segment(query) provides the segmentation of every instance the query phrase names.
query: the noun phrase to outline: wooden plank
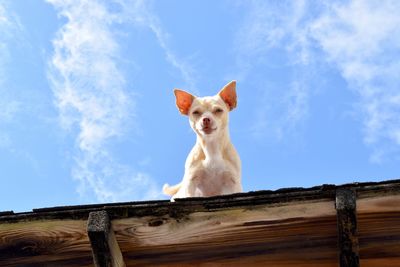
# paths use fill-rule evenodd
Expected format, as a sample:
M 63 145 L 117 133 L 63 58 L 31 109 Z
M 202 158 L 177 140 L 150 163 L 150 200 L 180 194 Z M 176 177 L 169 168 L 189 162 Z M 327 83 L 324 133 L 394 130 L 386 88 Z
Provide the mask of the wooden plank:
M 400 194 L 399 194 L 395 195 L 381 196 L 377 196 L 366 198 L 357 198 L 357 214 L 370 213 L 375 213 L 396 212 L 400 212 Z M 400 189 L 399 192 L 400 193 Z
M 15 223 L 0 223 L 0 266 L 89 266 L 93 266 L 93 261 L 91 255 L 91 250 L 89 240 L 86 233 L 86 220 L 57 220 L 53 221 L 34 221 Z
M 240 208 L 207 212 L 196 212 L 178 219 L 168 216 L 158 217 L 152 216 L 114 220 L 113 226 L 127 265 L 131 266 L 277 266 L 281 267 L 292 266 L 337 266 L 336 231 L 336 212 L 333 200 L 320 202 L 312 201 L 287 205 L 267 205 L 248 208 Z
M 286 188 L 275 190 L 265 190 L 204 198 L 177 199 L 174 203 L 167 201 L 149 201 L 95 204 L 89 205 L 67 206 L 34 209 L 30 212 L 15 213 L 11 212 L 0 213 L 0 223 L 19 222 L 31 220 L 66 220 L 70 219 L 79 220 L 87 220 L 89 212 L 107 210 L 108 214 L 113 218 L 123 218 L 139 216 L 147 216 L 156 215 L 161 216 L 172 212 L 177 214 L 204 211 L 212 209 L 221 209 L 238 207 L 285 203 L 291 202 L 294 203 L 306 200 L 319 200 L 334 199 L 336 189 L 343 188 L 352 188 L 356 190 L 359 198 L 379 197 L 386 195 L 400 195 L 400 180 L 388 180 L 390 181 L 359 183 L 354 183 L 337 186 L 326 184 L 309 188 Z
M 112 231 L 110 222 L 109 217 L 106 211 L 98 211 L 89 213 L 88 223 L 87 226 L 87 230 L 91 245 L 94 263 L 96 267 L 121 267 L 125 266 L 121 251 L 119 247 L 113 231 Z
M 354 190 L 348 189 L 338 189 L 336 193 L 336 200 L 337 220 L 338 234 L 339 262 L 341 267 L 359 267 L 359 249 L 357 233 L 357 224 L 356 201 L 356 194 Z
M 360 253 L 360 265 L 364 267 L 387 266 L 400 266 L 400 194 L 381 197 L 366 198 L 357 200 L 357 212 L 358 230 Z
M 139 214 L 132 211 L 126 212 L 130 217 L 112 220 L 111 226 L 122 251 L 127 266 L 271 266 L 279 267 L 310 266 L 337 266 L 337 234 L 335 202 L 333 197 L 331 200 L 278 203 L 271 203 L 264 205 L 248 205 L 214 209 L 191 212 L 183 212 L 174 205 L 163 206 L 171 211 L 155 212 L 153 206 L 148 207 L 149 211 L 140 210 Z M 87 217 L 76 216 L 76 219 L 51 220 L 41 217 L 34 220 L 19 220 L 15 222 L 0 222 L 0 266 L 93 266 L 90 243 L 87 233 Z M 372 198 L 368 197 L 357 200 L 357 215 L 360 263 L 362 267 L 383 266 L 400 266 L 400 194 L 380 196 L 371 193 Z

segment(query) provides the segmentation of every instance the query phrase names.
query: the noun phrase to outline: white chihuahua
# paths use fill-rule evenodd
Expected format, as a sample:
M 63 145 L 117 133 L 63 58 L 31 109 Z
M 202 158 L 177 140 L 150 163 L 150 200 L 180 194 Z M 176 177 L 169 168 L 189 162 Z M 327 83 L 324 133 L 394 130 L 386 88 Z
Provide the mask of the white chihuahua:
M 176 98 L 176 105 L 181 113 L 189 116 L 190 125 L 198 137 L 195 145 L 189 154 L 186 161 L 184 176 L 180 184 L 172 186 L 165 184 L 163 188 L 163 192 L 168 195 L 172 196 L 171 201 L 176 198 L 195 197 L 204 197 L 242 192 L 241 179 L 241 162 L 238 154 L 230 140 L 228 125 L 228 112 L 235 108 L 237 104 L 236 87 L 236 81 L 230 81 L 217 95 L 210 97 L 196 97 L 184 91 L 176 89 L 174 91 Z

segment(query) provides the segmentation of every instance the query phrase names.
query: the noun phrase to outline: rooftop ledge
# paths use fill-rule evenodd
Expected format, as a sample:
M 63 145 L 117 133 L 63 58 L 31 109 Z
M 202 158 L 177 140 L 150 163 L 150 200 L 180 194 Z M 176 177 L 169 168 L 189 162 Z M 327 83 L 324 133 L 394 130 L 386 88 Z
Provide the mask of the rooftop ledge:
M 29 212 L 15 213 L 11 211 L 0 212 L 0 266 L 94 266 L 191 266 L 278 266 L 400 266 L 400 179 L 380 182 L 337 185 L 323 185 L 310 188 L 288 188 L 271 191 L 266 190 L 205 198 L 195 198 L 177 199 L 175 203 L 168 200 L 114 203 L 33 209 Z

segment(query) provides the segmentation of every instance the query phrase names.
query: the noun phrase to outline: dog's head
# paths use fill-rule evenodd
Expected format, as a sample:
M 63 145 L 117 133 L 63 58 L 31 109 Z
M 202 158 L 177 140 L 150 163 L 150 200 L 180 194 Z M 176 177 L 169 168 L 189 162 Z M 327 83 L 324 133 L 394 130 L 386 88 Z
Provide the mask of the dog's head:
M 236 87 L 236 81 L 232 81 L 224 86 L 217 95 L 205 97 L 197 97 L 182 90 L 176 89 L 174 91 L 176 98 L 176 104 L 181 114 L 189 116 L 190 124 L 194 131 L 200 136 L 206 138 L 219 135 L 219 133 L 223 132 L 227 126 L 228 122 L 228 112 L 235 108 L 237 104 Z

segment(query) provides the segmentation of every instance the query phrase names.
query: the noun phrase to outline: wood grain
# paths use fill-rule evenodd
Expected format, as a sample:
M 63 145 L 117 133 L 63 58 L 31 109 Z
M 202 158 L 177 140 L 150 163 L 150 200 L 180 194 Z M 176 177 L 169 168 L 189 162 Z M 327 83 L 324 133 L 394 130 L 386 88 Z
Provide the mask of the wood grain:
M 123 257 L 114 233 L 111 228 L 111 223 L 108 215 L 106 211 L 96 211 L 89 214 L 87 225 L 87 231 L 91 245 L 94 263 L 95 267 L 124 267 L 126 266 L 124 262 Z
M 112 220 L 111 225 L 127 266 L 275 266 L 279 267 L 310 266 L 338 266 L 338 255 L 336 221 L 336 213 L 333 200 L 316 200 L 241 206 L 239 202 L 233 207 L 222 207 L 199 211 L 185 212 L 177 216 L 173 205 L 162 207 L 171 211 L 146 216 L 136 215 L 134 211 L 129 211 L 129 216 Z M 79 216 L 74 219 L 47 219 L 43 216 L 39 219 L 19 220 L 15 222 L 0 222 L 0 266 L 93 266 L 90 244 L 86 231 L 86 220 Z M 360 266 L 400 266 L 400 194 L 379 196 L 370 193 L 370 197 L 362 198 L 357 201 Z M 53 214 L 48 218 L 55 218 Z
M 92 266 L 92 261 L 90 244 L 85 232 L 86 226 L 86 221 L 82 220 L 57 220 L 55 221 L 35 221 L 4 224 L 0 224 L 0 266 L 35 266 L 35 263 L 46 263 L 46 266 L 66 265 L 70 266 Z
M 138 266 L 147 266 L 152 264 L 166 266 L 185 266 L 188 262 L 194 266 L 219 264 L 215 266 L 263 266 L 267 263 L 273 266 L 301 266 L 301 261 L 305 266 L 311 262 L 321 265 L 330 266 L 336 266 L 337 259 L 336 238 L 336 214 L 333 201 L 318 202 L 310 201 L 289 205 L 275 205 L 253 207 L 252 209 L 242 208 L 209 212 L 199 212 L 191 214 L 184 218 L 177 219 L 166 216 L 160 218 L 156 217 L 134 218 L 114 220 L 112 224 L 121 248 L 124 252 L 124 258 L 127 265 Z M 317 248 L 319 253 L 314 253 Z

